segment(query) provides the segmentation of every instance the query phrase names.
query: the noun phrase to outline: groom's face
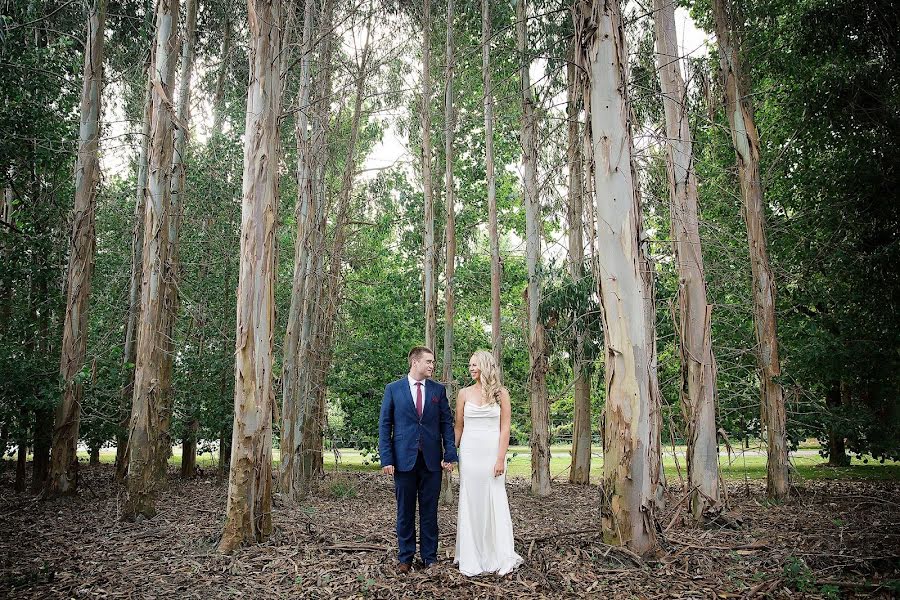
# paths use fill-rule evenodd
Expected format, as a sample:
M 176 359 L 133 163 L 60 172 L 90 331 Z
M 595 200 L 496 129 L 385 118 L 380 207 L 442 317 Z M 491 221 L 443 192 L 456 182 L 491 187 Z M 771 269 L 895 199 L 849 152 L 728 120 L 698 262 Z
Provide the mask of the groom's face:
M 412 361 L 411 370 L 414 376 L 418 379 L 430 378 L 432 376 L 435 366 L 435 362 L 434 355 L 429 353 L 424 353 Z

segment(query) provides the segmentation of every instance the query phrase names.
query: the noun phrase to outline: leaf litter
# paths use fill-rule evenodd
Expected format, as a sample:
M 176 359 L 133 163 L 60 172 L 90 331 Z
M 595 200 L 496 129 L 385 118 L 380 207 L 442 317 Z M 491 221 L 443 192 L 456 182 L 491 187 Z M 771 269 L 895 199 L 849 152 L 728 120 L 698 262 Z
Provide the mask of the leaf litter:
M 679 499 L 688 491 L 676 483 L 669 486 L 669 506 L 658 517 L 660 553 L 645 561 L 626 550 L 604 544 L 599 525 L 599 487 L 556 484 L 550 498 L 534 498 L 527 480 L 510 480 L 508 486 L 517 550 L 525 559 L 524 566 L 505 576 L 463 577 L 453 565 L 456 505 L 439 507 L 439 563 L 403 576 L 396 572 L 395 506 L 392 482 L 380 473 L 328 473 L 317 482 L 317 491 L 300 505 L 290 505 L 276 494 L 273 513 L 274 534 L 264 543 L 248 546 L 226 556 L 215 551 L 223 525 L 227 483 L 214 473 L 183 481 L 173 471 L 157 500 L 158 516 L 138 523 L 120 522 L 125 491 L 111 481 L 113 468 L 105 465 L 82 470 L 82 493 L 77 498 L 45 501 L 12 492 L 11 471 L 0 472 L 0 598 L 441 598 L 894 598 L 900 593 L 900 483 L 887 481 L 803 481 L 788 504 L 768 504 L 763 482 L 729 482 L 729 509 L 698 527 L 687 519 Z

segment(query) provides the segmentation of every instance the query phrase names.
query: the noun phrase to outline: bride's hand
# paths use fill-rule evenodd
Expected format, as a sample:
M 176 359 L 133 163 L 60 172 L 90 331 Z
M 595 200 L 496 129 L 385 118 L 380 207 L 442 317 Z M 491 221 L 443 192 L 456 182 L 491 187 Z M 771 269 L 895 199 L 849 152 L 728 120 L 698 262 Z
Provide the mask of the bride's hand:
M 504 474 L 505 470 L 505 460 L 499 458 L 495 463 L 493 471 L 494 477 L 498 477 Z

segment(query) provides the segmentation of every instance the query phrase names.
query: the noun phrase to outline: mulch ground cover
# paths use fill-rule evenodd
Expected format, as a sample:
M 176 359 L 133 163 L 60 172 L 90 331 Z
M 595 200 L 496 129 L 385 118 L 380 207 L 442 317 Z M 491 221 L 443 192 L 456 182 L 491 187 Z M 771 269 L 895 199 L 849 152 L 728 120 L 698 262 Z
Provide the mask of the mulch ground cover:
M 171 473 L 167 490 L 159 495 L 157 517 L 138 523 L 120 522 L 123 489 L 111 483 L 112 468 L 102 466 L 83 469 L 78 498 L 49 501 L 13 493 L 11 469 L 0 472 L 0 598 L 726 598 L 829 598 L 852 597 L 890 598 L 900 596 L 900 482 L 807 481 L 799 484 L 790 503 L 772 505 L 766 502 L 763 482 L 729 482 L 729 510 L 702 528 L 685 519 L 684 490 L 677 482 L 670 484 L 668 505 L 659 518 L 661 552 L 652 560 L 640 561 L 626 551 L 604 544 L 599 530 L 597 486 L 587 488 L 558 483 L 549 498 L 532 498 L 527 481 L 510 481 L 508 488 L 518 550 L 526 564 L 508 576 L 462 577 L 452 561 L 456 506 L 440 507 L 440 562 L 434 567 L 400 576 L 395 570 L 394 501 L 391 479 L 378 473 L 328 473 L 319 483 L 319 491 L 300 506 L 287 506 L 276 497 L 273 534 L 267 542 L 224 556 L 215 552 L 223 521 L 227 484 L 212 473 L 184 482 Z

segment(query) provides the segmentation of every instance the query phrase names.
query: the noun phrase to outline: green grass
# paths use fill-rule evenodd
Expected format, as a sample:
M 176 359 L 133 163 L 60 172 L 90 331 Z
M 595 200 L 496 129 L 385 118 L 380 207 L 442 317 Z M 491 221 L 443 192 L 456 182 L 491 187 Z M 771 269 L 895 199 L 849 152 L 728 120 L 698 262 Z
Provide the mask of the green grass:
M 825 459 L 818 455 L 818 446 L 813 443 L 801 444 L 799 451 L 792 454 L 792 462 L 800 479 L 841 479 L 900 480 L 900 462 L 887 461 L 883 464 L 871 459 L 866 462 L 853 457 L 850 467 L 840 468 L 830 468 L 824 465 Z M 745 453 L 720 457 L 720 467 L 723 475 L 727 480 L 766 479 L 766 458 L 764 453 L 751 449 Z M 510 446 L 508 454 L 508 478 L 530 478 L 530 458 L 528 446 Z M 380 466 L 372 463 L 356 449 L 341 449 L 339 470 L 356 471 L 378 471 Z M 569 446 L 551 446 L 551 475 L 560 479 L 567 479 L 570 460 Z M 664 457 L 664 468 L 666 476 L 671 482 L 679 479 L 679 472 L 686 477 L 686 469 L 683 446 L 677 446 L 678 458 L 677 463 L 669 447 Z M 592 481 L 599 482 L 602 472 L 602 459 L 599 447 L 594 447 L 591 464 Z M 208 452 L 198 456 L 197 463 L 200 468 L 216 468 L 218 461 L 217 454 Z M 113 463 L 115 456 L 115 449 L 103 449 L 101 453 L 101 463 Z M 326 451 L 324 458 L 326 469 L 335 470 L 335 457 L 333 451 Z M 174 447 L 169 463 L 174 466 L 179 465 L 181 460 L 181 447 Z M 279 449 L 273 449 L 273 458 L 276 464 L 280 461 Z M 80 451 L 79 456 L 85 463 L 88 458 L 87 453 Z

